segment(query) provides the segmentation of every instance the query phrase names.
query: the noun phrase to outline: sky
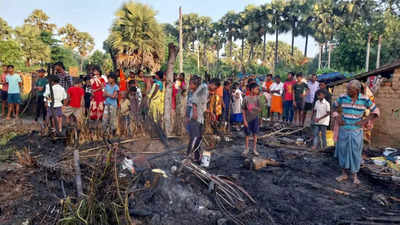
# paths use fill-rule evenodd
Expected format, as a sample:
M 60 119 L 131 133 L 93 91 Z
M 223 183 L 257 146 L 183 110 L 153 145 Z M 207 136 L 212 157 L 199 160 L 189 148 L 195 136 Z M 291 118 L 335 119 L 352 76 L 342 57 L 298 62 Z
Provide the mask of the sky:
M 126 0 L 0 0 L 0 5 L 1 11 L 0 16 L 4 19 L 13 27 L 23 25 L 24 19 L 28 17 L 34 9 L 42 9 L 50 18 L 50 23 L 55 23 L 57 27 L 61 27 L 68 23 L 70 23 L 82 32 L 88 32 L 95 40 L 95 49 L 102 50 L 103 41 L 108 37 L 110 27 L 114 19 L 114 15 L 117 10 Z M 240 12 L 249 4 L 259 5 L 267 2 L 267 0 L 135 0 L 149 5 L 157 11 L 157 20 L 161 23 L 174 23 L 178 18 L 179 6 L 182 6 L 183 13 L 196 13 L 203 16 L 209 16 L 215 21 L 221 18 L 227 11 L 232 10 L 236 12 Z M 315 41 L 309 38 L 308 56 L 315 56 L 318 52 L 318 48 Z M 305 38 L 298 36 L 295 40 L 295 46 L 304 51 Z M 285 34 L 280 34 L 279 40 L 291 44 L 291 37 L 290 33 Z M 266 40 L 275 40 L 275 36 L 268 35 Z

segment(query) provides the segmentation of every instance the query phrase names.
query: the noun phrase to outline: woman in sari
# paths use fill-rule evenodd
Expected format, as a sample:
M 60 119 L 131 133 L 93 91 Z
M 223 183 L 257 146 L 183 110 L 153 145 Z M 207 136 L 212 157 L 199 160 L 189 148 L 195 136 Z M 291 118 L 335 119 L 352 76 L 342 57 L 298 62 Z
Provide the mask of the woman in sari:
M 95 120 L 99 120 L 102 118 L 104 107 L 104 102 L 105 100 L 103 94 L 103 89 L 105 86 L 105 82 L 103 78 L 101 76 L 101 72 L 100 67 L 96 66 L 93 71 L 93 77 L 90 81 L 91 88 L 92 92 L 92 97 L 90 103 L 90 119 Z
M 150 96 L 149 101 L 149 109 L 152 116 L 155 122 L 157 122 L 161 119 L 164 112 L 164 90 L 163 86 L 164 86 L 162 81 L 163 79 L 163 72 L 159 71 L 158 73 L 157 71 L 149 96 Z

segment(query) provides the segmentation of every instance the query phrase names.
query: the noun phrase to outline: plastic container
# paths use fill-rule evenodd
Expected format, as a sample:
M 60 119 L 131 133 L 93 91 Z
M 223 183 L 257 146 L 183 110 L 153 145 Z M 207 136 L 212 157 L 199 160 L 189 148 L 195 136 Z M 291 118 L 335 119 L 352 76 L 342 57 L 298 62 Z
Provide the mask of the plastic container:
M 331 130 L 327 130 L 326 132 L 326 136 L 327 146 L 330 147 L 334 146 L 335 145 L 334 140 L 334 132 Z
M 211 152 L 207 151 L 204 151 L 202 155 L 201 164 L 201 166 L 205 167 L 209 167 L 211 159 Z

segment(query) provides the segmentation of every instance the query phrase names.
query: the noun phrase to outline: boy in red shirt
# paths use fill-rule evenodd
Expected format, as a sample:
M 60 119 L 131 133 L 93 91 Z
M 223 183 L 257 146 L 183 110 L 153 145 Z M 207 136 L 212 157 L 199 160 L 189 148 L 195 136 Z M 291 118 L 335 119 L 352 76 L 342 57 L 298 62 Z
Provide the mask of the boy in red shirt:
M 85 94 L 84 90 L 82 87 L 82 79 L 79 79 L 75 84 L 75 85 L 69 88 L 67 92 L 68 97 L 64 104 L 63 110 L 63 114 L 64 114 L 66 118 L 67 124 L 69 124 L 71 115 L 75 115 L 74 116 L 79 126 L 82 122 L 82 108 L 84 105 L 84 98 L 83 98 Z

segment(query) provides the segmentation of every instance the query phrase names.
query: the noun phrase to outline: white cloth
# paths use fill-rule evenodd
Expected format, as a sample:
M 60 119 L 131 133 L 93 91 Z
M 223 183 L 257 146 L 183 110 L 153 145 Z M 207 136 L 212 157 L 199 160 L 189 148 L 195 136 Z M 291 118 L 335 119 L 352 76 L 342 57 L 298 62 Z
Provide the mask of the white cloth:
M 316 112 L 316 117 L 314 118 L 320 118 L 330 112 L 330 105 L 328 101 L 324 99 L 322 101 L 318 100 L 315 103 L 314 109 Z M 330 116 L 328 116 L 316 123 L 314 124 L 318 125 L 322 125 L 329 126 L 330 120 Z
M 283 89 L 283 84 L 281 81 L 278 85 L 275 81 L 271 86 L 270 89 L 272 94 L 272 91 L 279 91 L 279 93 L 280 94 L 274 93 L 271 95 L 278 96 L 282 96 L 284 88 Z
M 307 84 L 307 85 L 309 89 L 308 95 L 306 97 L 306 103 L 313 103 L 314 101 L 315 94 L 319 89 L 319 82 L 317 81 L 316 80 L 313 84 L 310 80 Z
M 61 85 L 57 84 L 53 86 L 54 103 L 54 107 L 62 107 L 63 105 L 62 101 L 66 99 L 67 98 L 67 94 L 65 90 Z M 45 88 L 45 91 L 43 95 L 45 98 L 46 99 L 50 99 L 50 91 L 49 84 L 47 84 Z M 51 106 L 51 101 L 47 100 L 46 101 L 49 107 Z
M 233 114 L 236 114 L 241 113 L 241 107 L 243 99 L 241 90 L 237 89 L 236 90 L 233 94 L 233 99 L 232 108 Z

